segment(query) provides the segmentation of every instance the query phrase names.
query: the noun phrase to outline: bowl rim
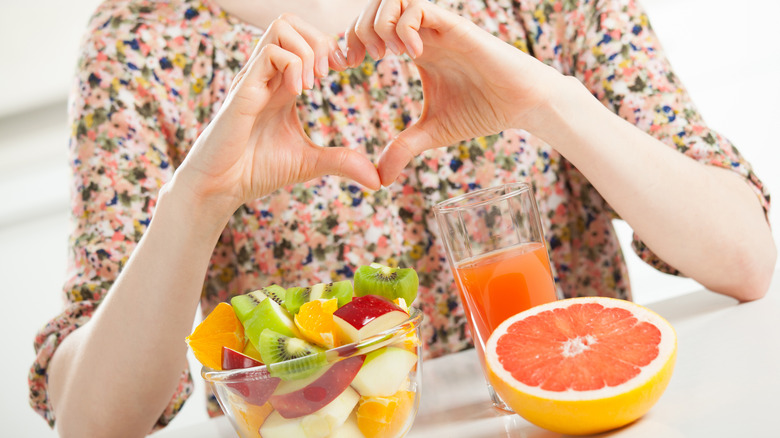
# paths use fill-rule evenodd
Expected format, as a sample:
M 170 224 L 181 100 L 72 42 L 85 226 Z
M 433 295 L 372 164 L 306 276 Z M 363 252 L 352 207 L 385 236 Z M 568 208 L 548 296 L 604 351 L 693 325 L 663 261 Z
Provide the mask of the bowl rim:
M 424 319 L 424 314 L 419 308 L 409 308 L 409 318 L 393 327 L 357 342 L 347 344 L 324 351 L 325 365 L 331 365 L 336 362 L 359 355 L 369 353 L 391 343 L 406 334 L 418 328 Z M 209 383 L 244 381 L 248 379 L 269 378 L 275 377 L 266 364 L 260 366 L 230 370 L 215 370 L 203 365 L 201 371 L 201 376 Z M 307 359 L 303 357 L 278 363 L 291 363 Z

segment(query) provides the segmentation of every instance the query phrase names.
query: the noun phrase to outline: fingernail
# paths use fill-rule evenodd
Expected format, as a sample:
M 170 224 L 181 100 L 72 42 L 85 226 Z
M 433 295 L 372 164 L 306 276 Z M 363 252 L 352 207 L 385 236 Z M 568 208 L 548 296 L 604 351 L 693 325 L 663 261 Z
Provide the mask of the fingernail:
M 398 49 L 400 48 L 393 42 L 387 42 L 386 45 L 389 50 L 393 53 L 397 55 L 398 55 L 402 52 Z
M 335 60 L 338 65 L 338 67 L 343 69 L 347 68 L 348 64 L 343 52 L 339 49 L 335 51 L 334 56 Z
M 311 88 L 314 84 L 314 71 L 312 70 L 308 70 L 307 73 L 307 88 Z
M 347 61 L 347 66 L 350 67 L 354 65 L 355 64 L 355 60 L 354 58 L 356 57 L 355 50 L 351 48 L 347 48 L 347 55 L 346 53 Z
M 377 47 L 373 45 L 369 45 L 365 48 L 368 52 L 372 59 L 377 60 L 379 57 L 379 51 Z
M 410 57 L 412 58 L 416 58 L 417 56 L 416 52 L 414 50 L 410 45 L 406 44 L 405 43 L 406 50 Z
M 326 57 L 322 57 L 319 61 L 319 65 L 318 69 L 319 69 L 320 76 L 325 76 L 329 73 L 329 69 L 328 58 Z
M 296 82 L 296 90 L 298 95 L 301 95 L 302 93 L 303 85 L 302 83 L 303 79 L 301 76 L 301 79 L 297 81 Z

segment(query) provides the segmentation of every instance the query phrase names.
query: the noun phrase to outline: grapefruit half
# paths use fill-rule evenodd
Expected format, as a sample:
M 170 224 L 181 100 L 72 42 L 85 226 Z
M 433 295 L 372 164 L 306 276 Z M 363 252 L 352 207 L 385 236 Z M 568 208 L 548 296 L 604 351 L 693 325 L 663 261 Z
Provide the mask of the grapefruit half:
M 530 422 L 546 429 L 561 433 L 580 435 L 597 433 L 623 426 L 643 416 L 659 399 L 671 378 L 677 351 L 676 335 L 671 325 L 660 316 L 646 308 L 628 301 L 601 297 L 582 297 L 562 300 L 537 306 L 506 319 L 491 335 L 486 346 L 486 360 L 490 382 L 502 399 L 516 412 Z

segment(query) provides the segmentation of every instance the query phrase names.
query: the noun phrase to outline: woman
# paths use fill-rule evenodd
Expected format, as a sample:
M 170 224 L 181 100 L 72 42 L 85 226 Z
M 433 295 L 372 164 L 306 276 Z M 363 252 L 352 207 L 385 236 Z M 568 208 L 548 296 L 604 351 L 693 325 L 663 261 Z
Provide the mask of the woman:
M 616 213 L 634 227 L 638 254 L 662 270 L 690 276 L 714 291 L 750 301 L 764 295 L 776 256 L 765 215 L 769 195 L 730 142 L 706 127 L 667 63 L 641 9 L 631 0 L 576 2 L 518 0 L 513 2 L 389 0 L 284 3 L 234 0 L 151 2 L 116 0 L 104 3 L 91 21 L 71 108 L 74 124 L 71 146 L 76 184 L 70 277 L 65 287 L 68 305 L 36 338 L 38 358 L 31 372 L 31 402 L 64 436 L 141 435 L 168 422 L 191 390 L 184 345 L 199 299 L 205 312 L 232 295 L 272 283 L 292 286 L 350 277 L 355 266 L 375 261 L 416 267 L 421 277 L 419 305 L 428 316 L 424 334 L 429 357 L 469 347 L 469 339 L 429 210 L 430 205 L 473 188 L 522 179 L 534 184 L 560 293 L 565 296 L 605 294 L 630 299 L 627 275 L 610 220 Z M 332 36 L 345 27 L 344 54 Z

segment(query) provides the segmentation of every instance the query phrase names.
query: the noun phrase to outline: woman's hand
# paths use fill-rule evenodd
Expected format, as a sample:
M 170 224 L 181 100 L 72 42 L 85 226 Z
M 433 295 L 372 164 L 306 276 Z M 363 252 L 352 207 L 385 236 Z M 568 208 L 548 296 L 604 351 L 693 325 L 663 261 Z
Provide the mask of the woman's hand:
M 205 206 L 220 220 L 226 220 L 241 204 L 265 195 L 288 184 L 306 181 L 327 174 L 346 176 L 371 189 L 380 188 L 376 167 L 363 155 L 342 147 L 326 148 L 315 145 L 304 132 L 298 117 L 295 102 L 302 89 L 313 87 L 315 78 L 325 76 L 331 68 L 340 70 L 346 67 L 344 57 L 334 40 L 293 15 L 284 15 L 271 24 L 246 64 L 236 77 L 218 114 L 198 139 L 174 178 L 173 187 L 187 187 L 194 200 Z
M 532 129 L 539 117 L 533 114 L 535 110 L 547 104 L 549 94 L 563 77 L 555 70 L 481 29 L 466 19 L 424 0 L 372 0 L 347 33 L 347 62 L 351 67 L 362 61 L 366 51 L 375 59 L 383 57 L 387 50 L 400 54 L 406 52 L 413 58 L 419 69 L 423 84 L 424 106 L 420 119 L 400 134 L 387 146 L 378 162 L 379 174 L 383 185 L 391 184 L 412 158 L 425 150 L 450 145 L 455 142 L 479 136 L 493 134 L 511 128 Z

